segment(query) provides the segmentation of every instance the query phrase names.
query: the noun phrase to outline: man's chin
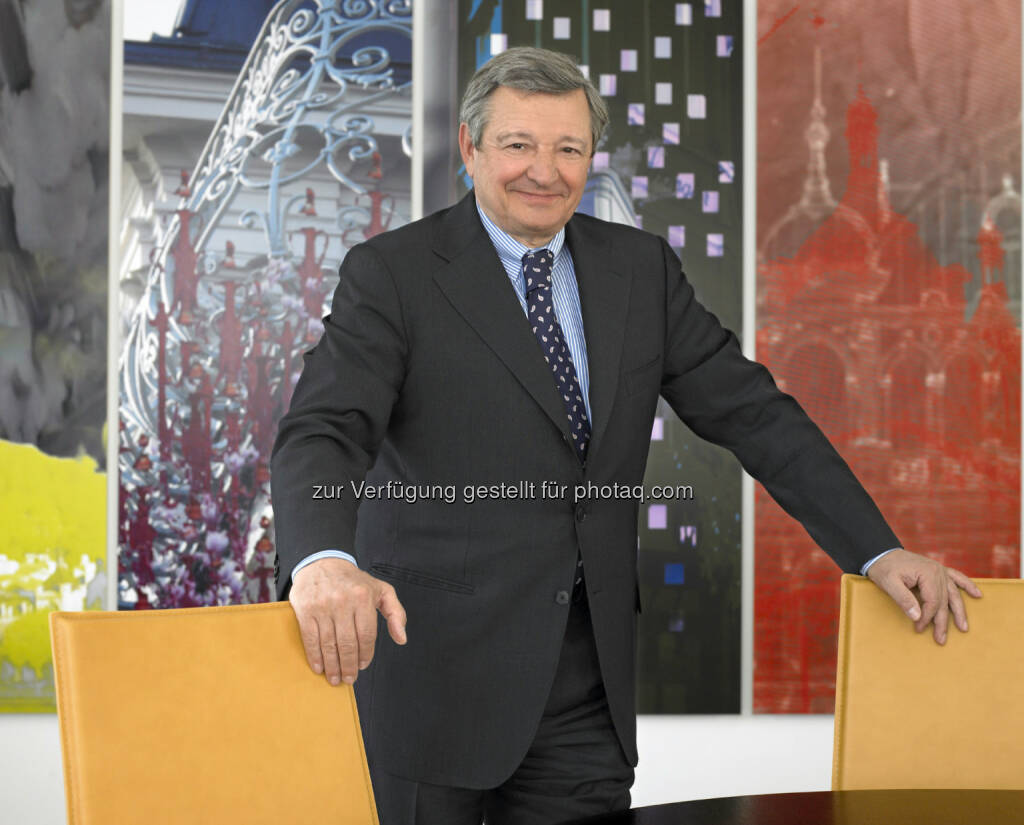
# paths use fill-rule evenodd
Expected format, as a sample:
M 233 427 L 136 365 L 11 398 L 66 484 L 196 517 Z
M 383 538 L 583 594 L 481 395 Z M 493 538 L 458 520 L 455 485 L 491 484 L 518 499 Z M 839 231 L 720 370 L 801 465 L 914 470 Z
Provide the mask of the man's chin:
M 517 224 L 525 230 L 535 234 L 546 234 L 553 235 L 559 231 L 572 215 L 566 215 L 562 209 L 549 209 L 547 210 L 536 210 L 522 211 L 513 216 Z

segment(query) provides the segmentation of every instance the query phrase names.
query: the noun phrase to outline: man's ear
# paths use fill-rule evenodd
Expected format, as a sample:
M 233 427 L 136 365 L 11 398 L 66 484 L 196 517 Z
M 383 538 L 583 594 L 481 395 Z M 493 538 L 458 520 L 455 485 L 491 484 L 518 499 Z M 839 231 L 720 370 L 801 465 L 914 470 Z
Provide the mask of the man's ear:
M 473 175 L 475 156 L 475 150 L 468 126 L 465 122 L 461 122 L 459 129 L 458 140 L 461 158 L 466 168 L 467 173 L 471 178 Z

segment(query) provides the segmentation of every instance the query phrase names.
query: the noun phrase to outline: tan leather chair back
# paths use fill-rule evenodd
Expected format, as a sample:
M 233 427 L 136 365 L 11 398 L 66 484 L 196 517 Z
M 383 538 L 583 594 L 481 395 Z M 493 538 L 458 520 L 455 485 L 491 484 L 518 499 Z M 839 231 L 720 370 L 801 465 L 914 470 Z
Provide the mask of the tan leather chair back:
M 951 623 L 945 646 L 936 645 L 930 628 L 919 635 L 897 605 L 867 579 L 846 574 L 842 582 L 832 787 L 837 790 L 915 788 L 982 789 L 1024 789 L 1024 580 L 976 579 L 984 595 L 979 601 L 964 595 L 970 631 L 963 635 Z
M 330 822 L 339 825 L 374 825 L 378 823 L 352 687 L 332 687 L 308 668 L 292 608 L 287 602 L 255 605 L 130 612 L 52 613 L 50 618 L 69 825 L 116 825 L 122 823 L 197 825 Z

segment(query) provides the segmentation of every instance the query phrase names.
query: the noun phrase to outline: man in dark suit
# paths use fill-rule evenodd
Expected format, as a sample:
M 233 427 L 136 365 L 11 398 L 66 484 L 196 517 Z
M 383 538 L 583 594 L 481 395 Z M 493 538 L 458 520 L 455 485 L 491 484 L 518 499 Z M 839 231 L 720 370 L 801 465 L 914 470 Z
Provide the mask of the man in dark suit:
M 494 58 L 470 81 L 460 115 L 460 149 L 475 190 L 456 206 L 356 246 L 346 256 L 323 337 L 308 358 L 275 446 L 272 477 L 280 571 L 277 594 L 294 604 L 310 666 L 334 683 L 356 681 L 357 696 L 382 825 L 538 825 L 628 807 L 635 752 L 636 499 L 607 493 L 642 484 L 653 417 L 659 393 L 697 434 L 729 448 L 846 572 L 868 572 L 922 628 L 934 620 L 936 641 L 944 642 L 949 612 L 967 630 L 960 588 L 979 594 L 966 576 L 904 550 L 848 467 L 793 399 L 778 390 L 765 368 L 744 358 L 734 336 L 700 305 L 667 244 L 652 234 L 574 214 L 607 115 L 602 101 L 569 57 L 538 49 L 514 49 Z M 395 644 L 378 637 L 378 611 Z

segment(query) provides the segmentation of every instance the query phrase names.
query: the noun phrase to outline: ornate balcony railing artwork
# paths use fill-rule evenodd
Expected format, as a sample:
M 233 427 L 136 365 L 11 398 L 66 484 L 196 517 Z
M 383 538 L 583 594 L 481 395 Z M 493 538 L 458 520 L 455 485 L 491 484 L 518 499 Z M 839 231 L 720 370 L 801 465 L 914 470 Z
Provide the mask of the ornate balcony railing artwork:
M 122 608 L 156 608 L 263 601 L 272 599 L 274 550 L 268 464 L 277 420 L 286 409 L 306 351 L 319 339 L 333 272 L 348 247 L 399 222 L 393 195 L 384 190 L 384 169 L 405 164 L 411 152 L 409 127 L 385 146 L 374 117 L 407 118 L 411 82 L 384 45 L 411 40 L 411 0 L 284 0 L 271 11 L 192 174 L 181 174 L 180 199 L 152 260 L 145 289 L 122 347 L 119 437 L 119 603 Z

